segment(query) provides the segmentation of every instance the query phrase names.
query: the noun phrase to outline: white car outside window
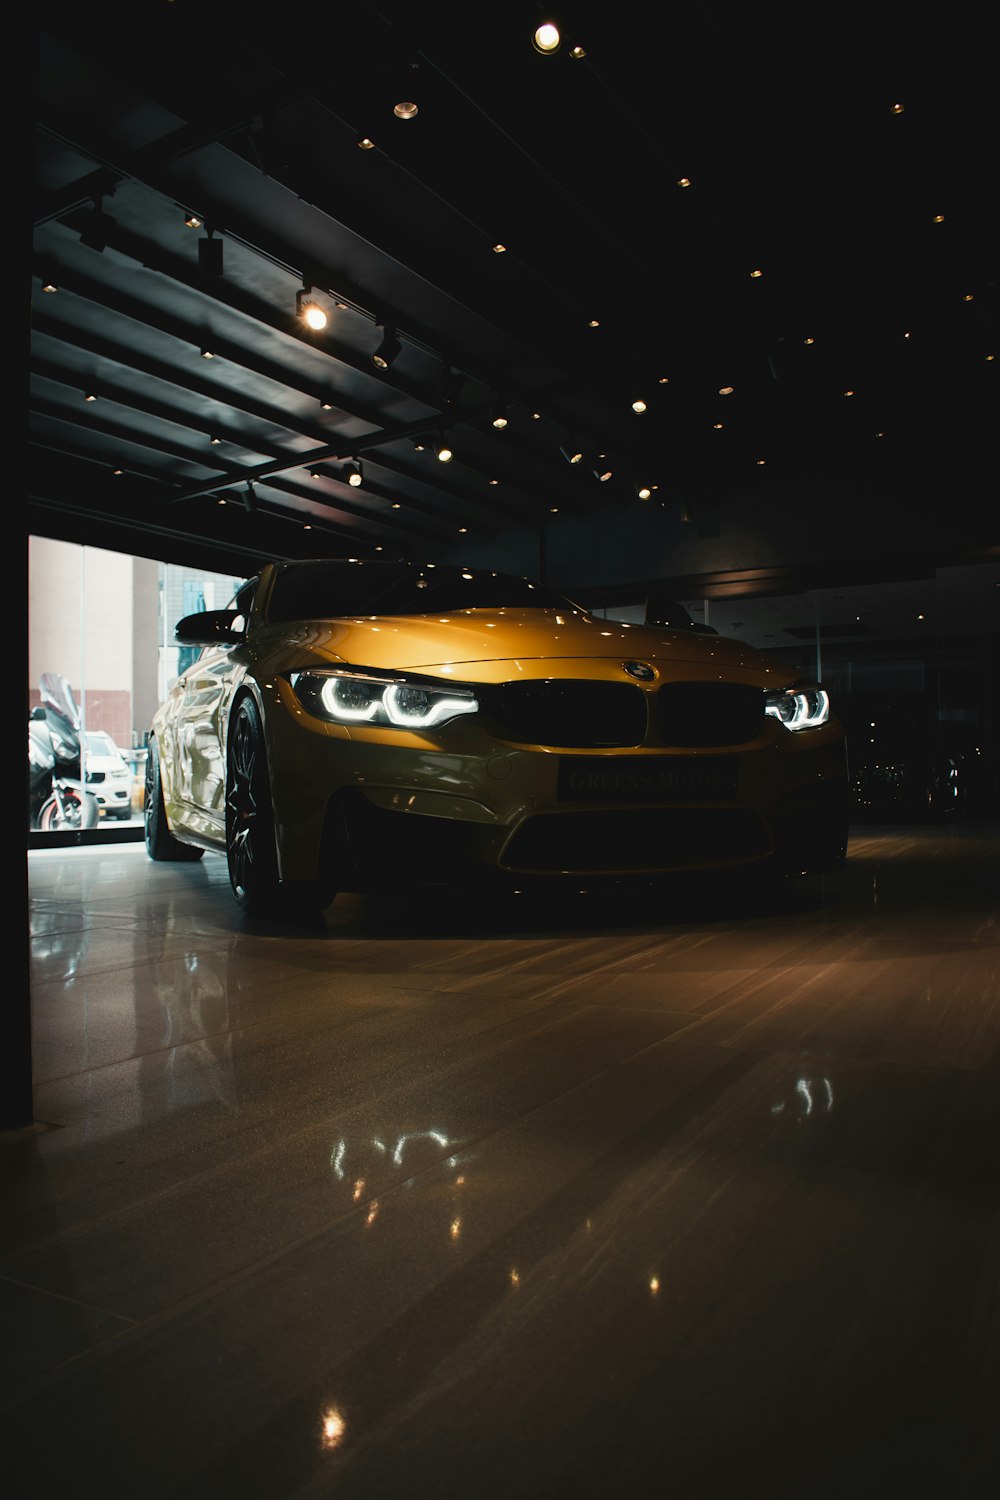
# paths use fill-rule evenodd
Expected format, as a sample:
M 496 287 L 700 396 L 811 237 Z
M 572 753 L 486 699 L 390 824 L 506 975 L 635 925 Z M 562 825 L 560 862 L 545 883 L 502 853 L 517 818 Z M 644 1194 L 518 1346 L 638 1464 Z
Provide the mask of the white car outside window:
M 93 793 L 99 804 L 102 817 L 120 820 L 131 818 L 131 799 L 132 773 L 127 761 L 111 736 L 102 731 L 87 731 L 85 735 L 85 768 L 84 773 L 87 790 Z

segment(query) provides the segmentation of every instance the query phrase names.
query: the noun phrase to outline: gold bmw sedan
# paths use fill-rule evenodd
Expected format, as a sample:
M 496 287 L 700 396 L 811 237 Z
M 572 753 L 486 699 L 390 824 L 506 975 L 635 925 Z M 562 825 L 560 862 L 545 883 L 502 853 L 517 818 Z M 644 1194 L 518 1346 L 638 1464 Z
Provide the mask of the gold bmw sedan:
M 176 641 L 203 648 L 153 716 L 144 797 L 146 849 L 153 860 L 196 859 L 207 851 L 225 854 L 235 899 L 250 914 L 283 916 L 323 911 L 338 893 L 426 882 L 459 883 L 477 874 L 553 880 L 720 871 L 793 875 L 837 870 L 846 859 L 849 797 L 845 735 L 821 684 L 803 681 L 743 643 L 698 628 L 680 610 L 677 624 L 635 625 L 598 618 L 538 582 L 487 570 L 390 561 L 312 560 L 267 564 L 240 588 L 228 609 L 188 615 L 176 626 Z

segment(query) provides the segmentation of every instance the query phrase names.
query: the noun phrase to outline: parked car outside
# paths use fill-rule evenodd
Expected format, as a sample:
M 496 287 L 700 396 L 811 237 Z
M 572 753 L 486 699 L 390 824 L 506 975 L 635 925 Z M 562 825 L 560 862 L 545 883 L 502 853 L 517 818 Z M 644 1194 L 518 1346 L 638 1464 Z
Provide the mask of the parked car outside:
M 984 739 L 974 724 L 960 720 L 939 719 L 923 695 L 885 692 L 848 694 L 838 705 L 846 729 L 851 782 L 852 820 L 863 822 L 923 822 L 985 817 L 994 811 L 995 798 L 991 784 L 991 765 Z
M 267 564 L 240 588 L 228 609 L 200 612 L 178 622 L 175 639 L 202 649 L 152 717 L 144 789 L 145 847 L 153 860 L 198 859 L 205 851 L 225 855 L 235 899 L 247 912 L 278 915 L 322 911 L 338 891 L 463 882 L 476 872 L 530 882 L 736 871 L 751 887 L 766 871 L 788 876 L 836 870 L 846 861 L 849 793 L 844 731 L 823 688 L 737 640 L 698 630 L 689 622 L 641 625 L 598 618 L 541 583 L 488 570 L 397 562 L 323 559 Z
M 102 819 L 127 820 L 132 816 L 132 773 L 128 762 L 111 736 L 104 731 L 89 731 L 85 731 L 85 749 L 84 766 L 86 788 L 96 797 Z

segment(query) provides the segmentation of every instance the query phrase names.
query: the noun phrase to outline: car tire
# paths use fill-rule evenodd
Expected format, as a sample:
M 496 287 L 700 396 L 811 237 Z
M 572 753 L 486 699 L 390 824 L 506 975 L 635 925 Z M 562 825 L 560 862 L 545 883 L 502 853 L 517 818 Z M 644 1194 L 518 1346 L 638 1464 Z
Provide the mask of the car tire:
M 201 848 L 183 843 L 170 832 L 165 812 L 157 744 L 156 739 L 150 739 L 145 769 L 143 810 L 145 846 L 149 857 L 155 861 L 195 861 L 202 858 L 204 852 Z
M 269 770 L 260 713 L 251 696 L 240 699 L 230 720 L 227 747 L 226 814 L 226 844 L 230 881 L 236 901 L 249 915 L 287 920 L 314 920 L 332 901 L 337 892 L 323 881 L 282 882 L 279 877 Z

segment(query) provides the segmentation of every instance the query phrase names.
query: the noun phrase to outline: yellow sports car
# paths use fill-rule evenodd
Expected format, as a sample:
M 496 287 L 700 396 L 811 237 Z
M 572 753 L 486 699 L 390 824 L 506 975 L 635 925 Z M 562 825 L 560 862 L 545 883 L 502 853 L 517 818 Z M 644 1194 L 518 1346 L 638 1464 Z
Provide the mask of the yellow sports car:
M 339 890 L 362 891 L 415 882 L 458 883 L 476 872 L 517 878 L 624 877 L 713 870 L 802 874 L 836 870 L 846 858 L 849 794 L 845 734 L 821 685 L 800 680 L 747 645 L 697 627 L 681 608 L 667 624 L 635 625 L 599 618 L 538 582 L 487 570 L 389 561 L 314 560 L 270 563 L 240 588 L 227 610 L 200 612 L 178 622 L 176 640 L 203 648 L 152 718 L 145 787 L 145 841 L 153 860 L 192 859 L 209 850 L 226 855 L 234 897 L 248 913 L 282 915 L 323 911 Z

